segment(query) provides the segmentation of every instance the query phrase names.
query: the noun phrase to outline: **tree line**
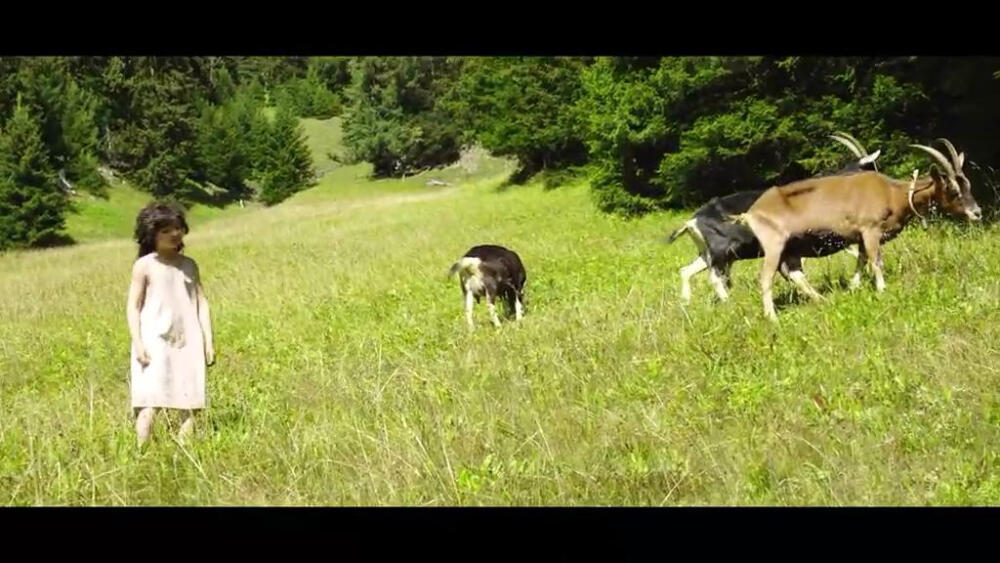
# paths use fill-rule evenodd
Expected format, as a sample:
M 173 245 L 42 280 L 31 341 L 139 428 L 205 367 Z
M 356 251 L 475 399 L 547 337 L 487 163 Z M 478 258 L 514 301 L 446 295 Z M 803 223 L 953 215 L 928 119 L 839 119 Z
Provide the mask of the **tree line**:
M 946 136 L 968 153 L 974 185 L 992 185 L 991 171 L 1000 157 L 1000 144 L 991 133 L 1000 119 L 998 58 L 882 57 L 86 57 L 0 58 L 0 249 L 44 245 L 59 240 L 75 189 L 102 195 L 110 173 L 124 178 L 157 198 L 221 204 L 239 198 L 275 204 L 311 184 L 314 175 L 298 118 L 342 116 L 347 160 L 371 162 L 376 177 L 398 176 L 454 162 L 463 146 L 474 144 L 519 163 L 514 183 L 539 175 L 556 184 L 570 174 L 587 176 L 599 209 L 628 215 L 695 205 L 717 195 L 789 181 L 840 166 L 845 156 L 826 136 L 837 130 L 848 131 L 872 150 L 882 149 L 888 173 L 902 175 L 925 162 L 905 145 Z

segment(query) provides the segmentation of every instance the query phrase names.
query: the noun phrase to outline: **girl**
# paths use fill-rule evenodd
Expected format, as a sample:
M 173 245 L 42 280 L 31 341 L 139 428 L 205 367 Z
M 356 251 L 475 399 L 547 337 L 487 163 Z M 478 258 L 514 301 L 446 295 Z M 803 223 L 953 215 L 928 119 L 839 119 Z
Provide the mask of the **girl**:
M 208 304 L 200 283 L 198 267 L 192 259 L 181 254 L 183 247 L 182 237 L 189 231 L 183 212 L 168 205 L 152 203 L 140 211 L 136 219 L 135 238 L 139 245 L 138 258 L 133 265 L 127 305 L 127 317 L 131 340 L 131 404 L 136 416 L 136 430 L 140 447 L 149 438 L 155 409 L 167 408 L 184 410 L 185 416 L 178 437 L 183 440 L 191 433 L 194 422 L 194 411 L 205 408 L 205 367 L 214 363 L 213 337 Z

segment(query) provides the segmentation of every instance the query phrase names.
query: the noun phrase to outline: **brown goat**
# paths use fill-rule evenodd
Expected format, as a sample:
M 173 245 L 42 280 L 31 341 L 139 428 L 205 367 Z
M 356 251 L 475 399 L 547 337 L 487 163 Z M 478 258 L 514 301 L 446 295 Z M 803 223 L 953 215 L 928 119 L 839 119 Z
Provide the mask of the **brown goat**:
M 951 156 L 951 162 L 940 152 L 924 145 L 910 145 L 929 154 L 934 161 L 929 174 L 908 181 L 893 179 L 877 172 L 864 172 L 846 176 L 831 176 L 804 180 L 766 190 L 744 214 L 736 216 L 736 221 L 748 225 L 761 244 L 764 254 L 760 276 L 764 313 L 771 320 L 777 320 L 771 291 L 774 277 L 787 242 L 794 236 L 819 232 L 842 238 L 849 243 L 860 243 L 857 269 L 851 284 L 852 288 L 858 287 L 862 270 L 867 259 L 874 273 L 877 292 L 885 291 L 880 243 L 895 237 L 914 216 L 920 216 L 935 204 L 950 214 L 976 221 L 981 218 L 981 210 L 971 194 L 971 184 L 962 171 L 965 155 L 959 154 L 948 140 L 941 139 Z M 823 298 L 809 286 L 805 292 L 815 301 Z

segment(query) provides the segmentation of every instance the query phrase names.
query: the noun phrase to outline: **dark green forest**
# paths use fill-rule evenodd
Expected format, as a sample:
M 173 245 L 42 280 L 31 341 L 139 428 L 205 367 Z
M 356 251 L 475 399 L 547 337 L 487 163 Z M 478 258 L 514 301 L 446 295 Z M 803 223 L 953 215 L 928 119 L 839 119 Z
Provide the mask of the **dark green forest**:
M 341 116 L 348 160 L 371 162 L 375 176 L 400 176 L 455 162 L 462 148 L 476 143 L 496 155 L 517 160 L 513 183 L 540 176 L 554 185 L 572 176 L 589 179 L 596 205 L 603 211 L 628 215 L 696 205 L 714 196 L 795 180 L 843 165 L 846 155 L 826 137 L 835 130 L 849 131 L 871 150 L 881 149 L 884 172 L 901 176 L 926 162 L 906 145 L 946 136 L 968 155 L 967 172 L 981 201 L 994 201 L 1000 143 L 992 133 L 1000 123 L 1000 59 L 921 57 L 493 57 L 0 57 L 0 250 L 51 245 L 64 240 L 65 217 L 73 212 L 72 193 L 85 191 L 100 197 L 110 176 L 122 177 L 155 198 L 222 206 L 236 199 L 254 199 L 270 206 L 313 184 L 314 174 L 298 118 Z

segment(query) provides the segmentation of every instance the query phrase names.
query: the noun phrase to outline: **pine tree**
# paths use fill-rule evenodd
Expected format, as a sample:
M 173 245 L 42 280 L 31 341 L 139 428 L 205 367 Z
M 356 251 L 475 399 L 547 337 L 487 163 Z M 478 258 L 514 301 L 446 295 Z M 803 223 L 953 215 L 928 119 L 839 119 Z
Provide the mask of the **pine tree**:
M 280 104 L 292 109 L 297 116 L 327 119 L 341 113 L 341 105 L 338 95 L 330 90 L 320 72 L 319 67 L 314 64 L 310 64 L 305 77 L 291 80 L 276 89 L 276 97 Z
M 220 66 L 212 69 L 213 99 L 218 104 L 224 104 L 231 100 L 235 95 L 236 91 L 236 86 L 231 74 L 225 66 Z
M 61 148 L 65 151 L 60 157 L 62 167 L 68 180 L 77 184 L 82 189 L 92 192 L 100 192 L 105 186 L 105 182 L 98 172 L 99 137 L 96 122 L 96 114 L 97 100 L 91 93 L 78 86 L 75 81 L 69 81 L 64 89 L 62 115 L 60 116 Z
M 18 69 L 16 79 L 18 90 L 23 93 L 23 102 L 41 126 L 42 141 L 47 149 L 51 167 L 58 172 L 65 181 L 93 192 L 99 192 L 105 185 L 97 171 L 98 161 L 98 131 L 96 121 L 97 100 L 91 93 L 80 87 L 72 75 L 70 61 L 64 57 L 26 59 Z
M 579 75 L 589 62 L 587 59 L 570 57 L 492 57 L 466 61 L 454 86 L 444 97 L 443 104 L 450 109 L 466 134 L 495 155 L 516 157 L 521 168 L 521 176 L 527 177 L 540 170 L 581 164 L 586 160 L 587 152 L 583 139 L 584 119 L 577 107 L 577 102 L 584 92 Z
M 124 172 L 142 188 L 159 197 L 170 196 L 184 200 L 192 195 L 189 180 L 199 176 L 195 151 L 198 124 L 203 104 L 212 97 L 212 87 L 205 59 L 191 57 L 138 57 L 110 60 L 104 75 L 104 88 L 108 101 L 110 138 L 106 152 L 111 163 Z
M 228 103 L 222 106 L 205 106 L 199 128 L 196 149 L 198 164 L 204 179 L 227 190 L 231 198 L 241 198 L 247 196 L 246 180 L 252 177 L 256 155 L 260 154 L 259 144 L 268 131 L 266 119 L 260 114 L 260 104 L 243 89 L 238 89 Z
M 67 193 L 57 183 L 56 175 L 50 165 L 49 155 L 43 142 L 40 123 L 18 96 L 14 112 L 0 136 L 0 249 L 37 246 L 57 241 L 64 226 L 65 215 L 70 205 Z
M 260 171 L 261 187 L 260 200 L 269 205 L 276 204 L 308 186 L 313 176 L 311 156 L 304 139 L 304 133 L 296 118 L 290 110 L 279 106 L 274 122 L 268 127 L 260 153 L 261 167 Z
M 461 69 L 461 61 L 438 57 L 399 57 L 387 58 L 368 57 L 351 61 L 352 84 L 345 90 L 349 108 L 343 126 L 343 138 L 345 146 L 354 160 L 372 162 L 376 176 L 400 175 L 424 168 L 447 164 L 457 159 L 459 151 L 458 140 L 460 133 L 452 115 L 439 103 Z

